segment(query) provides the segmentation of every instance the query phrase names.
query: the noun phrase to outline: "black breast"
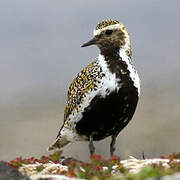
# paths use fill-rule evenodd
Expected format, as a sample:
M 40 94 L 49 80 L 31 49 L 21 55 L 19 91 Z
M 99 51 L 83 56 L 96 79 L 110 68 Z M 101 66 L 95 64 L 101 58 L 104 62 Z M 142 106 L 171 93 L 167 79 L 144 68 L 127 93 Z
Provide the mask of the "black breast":
M 129 72 L 127 70 L 127 65 L 122 61 L 115 61 L 114 64 L 109 62 L 109 66 L 112 72 L 116 72 L 117 77 L 121 77 L 121 88 L 118 90 L 112 92 L 105 97 L 98 95 L 93 98 L 88 107 L 85 108 L 82 114 L 82 119 L 76 124 L 76 128 L 77 132 L 81 135 L 86 135 L 87 137 L 92 136 L 94 140 L 99 140 L 112 135 L 117 134 L 128 124 L 132 117 L 135 111 L 137 105 L 138 99 L 138 93 L 136 87 L 134 87 L 133 82 L 129 76 Z
M 83 113 L 83 116 L 81 120 L 77 123 L 76 128 L 77 132 L 82 135 L 91 136 L 93 136 L 94 141 L 95 140 L 99 140 L 111 135 L 119 133 L 128 123 L 131 119 L 135 111 L 138 99 L 138 97 L 137 92 L 132 89 L 127 92 L 125 89 L 121 89 L 117 92 L 113 92 L 105 98 L 98 96 L 94 97 L 90 104 L 85 110 Z

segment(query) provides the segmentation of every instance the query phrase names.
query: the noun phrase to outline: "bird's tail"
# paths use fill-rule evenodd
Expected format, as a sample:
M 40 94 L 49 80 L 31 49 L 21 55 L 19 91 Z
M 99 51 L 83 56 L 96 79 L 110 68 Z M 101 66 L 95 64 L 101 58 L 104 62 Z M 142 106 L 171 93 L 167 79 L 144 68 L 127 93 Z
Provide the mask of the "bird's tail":
M 69 143 L 71 142 L 69 141 L 64 137 L 57 137 L 55 141 L 54 140 L 53 144 L 48 147 L 47 151 L 49 151 L 62 148 L 63 147 Z

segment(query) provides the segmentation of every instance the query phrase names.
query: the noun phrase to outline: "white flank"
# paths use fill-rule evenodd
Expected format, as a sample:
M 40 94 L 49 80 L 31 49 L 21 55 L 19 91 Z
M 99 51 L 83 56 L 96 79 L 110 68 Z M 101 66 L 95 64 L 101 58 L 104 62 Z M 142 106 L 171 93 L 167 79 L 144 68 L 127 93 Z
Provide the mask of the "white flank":
M 99 63 L 101 67 L 103 72 L 105 73 L 105 77 L 102 78 L 100 85 L 100 92 L 99 94 L 104 97 L 108 95 L 113 91 L 116 90 L 118 91 L 120 87 L 118 85 L 118 81 L 121 79 L 117 79 L 115 73 L 110 72 L 109 67 L 108 69 L 107 64 L 103 55 L 100 54 L 98 60 L 99 58 Z M 109 90 L 107 93 L 107 89 Z
M 61 131 L 61 136 L 60 134 L 61 139 L 63 139 L 68 142 L 72 142 L 77 141 L 87 140 L 87 137 L 78 135 L 76 132 L 75 127 L 76 124 L 81 118 L 77 121 L 74 121 L 74 117 L 75 117 L 77 116 L 75 115 L 80 113 L 76 113 L 76 114 L 73 115 L 75 116 L 69 117 L 69 118 L 64 125 Z
M 125 63 L 126 61 L 126 63 L 128 67 L 129 73 L 130 71 L 130 76 L 133 82 L 135 87 L 136 87 L 138 92 L 138 97 L 140 94 L 140 81 L 137 71 L 136 71 L 134 66 L 131 60 L 127 55 L 124 49 L 121 49 L 120 52 L 120 56 Z

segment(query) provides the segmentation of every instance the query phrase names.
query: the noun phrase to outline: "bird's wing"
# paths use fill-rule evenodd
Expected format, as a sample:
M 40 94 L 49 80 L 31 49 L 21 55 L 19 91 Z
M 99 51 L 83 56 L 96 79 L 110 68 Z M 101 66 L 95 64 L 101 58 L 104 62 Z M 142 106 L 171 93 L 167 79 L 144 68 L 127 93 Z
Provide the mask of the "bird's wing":
M 67 103 L 64 112 L 64 120 L 65 122 L 67 118 L 75 108 L 78 112 L 80 108 L 81 110 L 81 104 L 83 100 L 87 93 L 96 89 L 100 79 L 102 79 L 102 78 L 104 75 L 97 59 L 96 59 L 91 63 L 79 73 L 70 86 L 68 91 L 67 98 Z

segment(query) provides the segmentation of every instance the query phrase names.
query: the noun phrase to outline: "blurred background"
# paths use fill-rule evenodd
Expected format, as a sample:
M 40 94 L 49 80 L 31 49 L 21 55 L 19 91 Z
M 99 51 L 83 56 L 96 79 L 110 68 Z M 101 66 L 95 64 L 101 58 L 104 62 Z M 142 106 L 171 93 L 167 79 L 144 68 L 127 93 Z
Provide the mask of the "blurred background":
M 141 159 L 143 151 L 146 157 L 156 157 L 174 152 L 180 152 L 179 135 L 180 137 L 180 60 L 179 56 L 180 48 L 180 0 L 175 0 L 171 1 L 167 0 L 151 0 L 147 1 L 141 0 L 97 0 L 86 1 L 82 0 L 71 1 L 69 0 L 33 0 L 29 1 L 19 0 L 0 0 L 0 160 L 9 160 L 21 156 L 25 157 L 47 155 L 46 149 L 52 142 L 55 138 L 63 121 L 63 114 L 68 87 L 79 71 L 89 63 L 92 59 L 98 55 L 98 49 L 94 46 L 86 48 L 79 47 L 92 37 L 93 29 L 99 21 L 110 18 L 122 21 L 127 27 L 132 39 L 133 59 L 141 79 L 141 95 L 137 110 L 132 121 L 129 124 L 118 136 L 116 154 L 124 159 L 131 155 Z M 71 156 L 83 160 L 89 159 L 88 142 L 78 142 L 65 147 L 63 150 L 65 156 Z M 96 147 L 96 153 L 101 154 L 105 157 L 109 157 L 109 147 L 110 139 L 106 139 L 95 143 Z

